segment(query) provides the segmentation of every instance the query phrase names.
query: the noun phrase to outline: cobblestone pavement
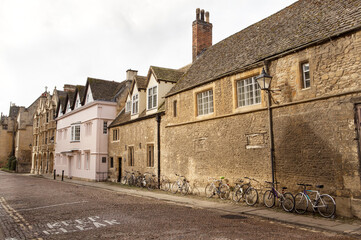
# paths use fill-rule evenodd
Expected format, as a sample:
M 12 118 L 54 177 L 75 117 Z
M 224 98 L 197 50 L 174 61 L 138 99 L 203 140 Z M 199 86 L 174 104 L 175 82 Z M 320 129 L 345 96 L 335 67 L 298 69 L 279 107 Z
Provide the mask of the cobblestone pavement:
M 152 198 L 132 196 L 117 192 L 44 179 L 0 172 L 0 238 L 8 240 L 23 239 L 220 239 L 331 239 L 357 239 L 350 236 L 341 235 L 329 232 L 322 232 L 309 229 L 296 227 L 292 225 L 278 223 L 247 215 L 231 214 L 225 212 L 181 205 Z

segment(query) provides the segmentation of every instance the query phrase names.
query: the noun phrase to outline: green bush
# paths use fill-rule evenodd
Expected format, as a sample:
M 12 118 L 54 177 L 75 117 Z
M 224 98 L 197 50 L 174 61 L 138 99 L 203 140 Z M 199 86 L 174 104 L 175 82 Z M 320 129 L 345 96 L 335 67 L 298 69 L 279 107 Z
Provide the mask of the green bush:
M 16 170 L 16 165 L 17 161 L 15 157 L 14 156 L 10 156 L 8 159 L 7 166 L 8 169 L 14 171 Z

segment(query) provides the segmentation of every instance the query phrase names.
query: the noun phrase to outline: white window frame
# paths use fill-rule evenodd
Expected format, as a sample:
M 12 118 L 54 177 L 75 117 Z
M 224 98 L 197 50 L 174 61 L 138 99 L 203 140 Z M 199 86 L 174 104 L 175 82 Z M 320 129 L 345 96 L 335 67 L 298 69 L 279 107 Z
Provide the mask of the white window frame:
M 107 121 L 103 121 L 103 134 L 107 134 L 108 132 L 108 127 L 107 126 L 108 122 Z
M 67 105 L 66 109 L 66 113 L 70 112 L 71 110 L 70 106 L 70 102 L 68 102 Z
M 113 129 L 112 134 L 113 132 L 113 141 L 119 141 L 119 129 L 117 128 L 118 129 Z
M 238 80 L 236 84 L 237 92 L 237 107 L 242 107 L 261 104 L 261 90 L 254 76 L 246 79 Z
M 130 100 L 126 102 L 126 108 L 125 112 L 130 112 L 131 110 L 132 103 Z
M 213 89 L 212 89 L 197 93 L 196 97 L 197 99 L 197 116 L 199 116 L 206 115 L 214 113 L 214 106 Z
M 94 99 L 93 98 L 90 86 L 89 85 L 87 92 L 86 99 L 86 103 L 88 103 L 93 102 Z
M 73 124 L 71 127 L 71 142 L 79 142 L 80 140 L 80 124 Z
M 309 64 L 310 63 L 306 62 L 301 65 L 302 69 L 302 87 L 303 89 L 307 89 L 311 87 L 311 82 L 310 78 L 311 80 L 310 73 Z
M 139 95 L 138 93 L 133 96 L 132 97 L 132 115 L 138 114 L 139 110 Z
M 74 106 L 75 109 L 79 107 L 80 103 L 79 95 L 77 95 L 77 98 L 75 104 L 75 108 Z
M 62 105 L 59 106 L 59 111 L 58 115 L 59 117 L 63 115 L 62 110 Z M 39 124 L 38 123 L 38 125 L 39 125 Z
M 148 110 L 153 109 L 157 107 L 157 100 L 158 90 L 157 86 L 154 86 L 147 89 L 147 102 L 148 100 L 147 108 Z

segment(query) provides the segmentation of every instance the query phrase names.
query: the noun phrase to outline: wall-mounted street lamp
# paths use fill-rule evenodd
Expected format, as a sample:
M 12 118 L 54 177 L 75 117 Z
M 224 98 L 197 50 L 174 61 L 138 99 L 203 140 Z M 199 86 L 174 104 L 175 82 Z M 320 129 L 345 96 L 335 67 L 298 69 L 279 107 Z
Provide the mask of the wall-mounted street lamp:
M 272 115 L 271 102 L 271 84 L 272 76 L 268 75 L 263 67 L 262 72 L 258 77 L 257 75 L 256 79 L 258 84 L 261 90 L 265 91 L 267 94 L 268 99 L 267 104 L 268 113 L 269 119 L 269 125 L 270 145 L 270 158 L 271 164 L 272 178 L 272 182 L 275 183 L 274 164 L 274 146 L 273 125 Z

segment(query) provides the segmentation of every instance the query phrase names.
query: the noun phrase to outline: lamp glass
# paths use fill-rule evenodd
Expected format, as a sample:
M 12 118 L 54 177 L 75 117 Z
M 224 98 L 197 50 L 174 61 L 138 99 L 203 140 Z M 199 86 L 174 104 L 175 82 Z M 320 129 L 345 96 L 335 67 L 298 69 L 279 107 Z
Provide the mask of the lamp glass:
M 269 90 L 270 85 L 271 83 L 272 77 L 266 73 L 264 69 L 263 68 L 261 75 L 257 76 L 256 79 L 259 86 L 262 90 Z

